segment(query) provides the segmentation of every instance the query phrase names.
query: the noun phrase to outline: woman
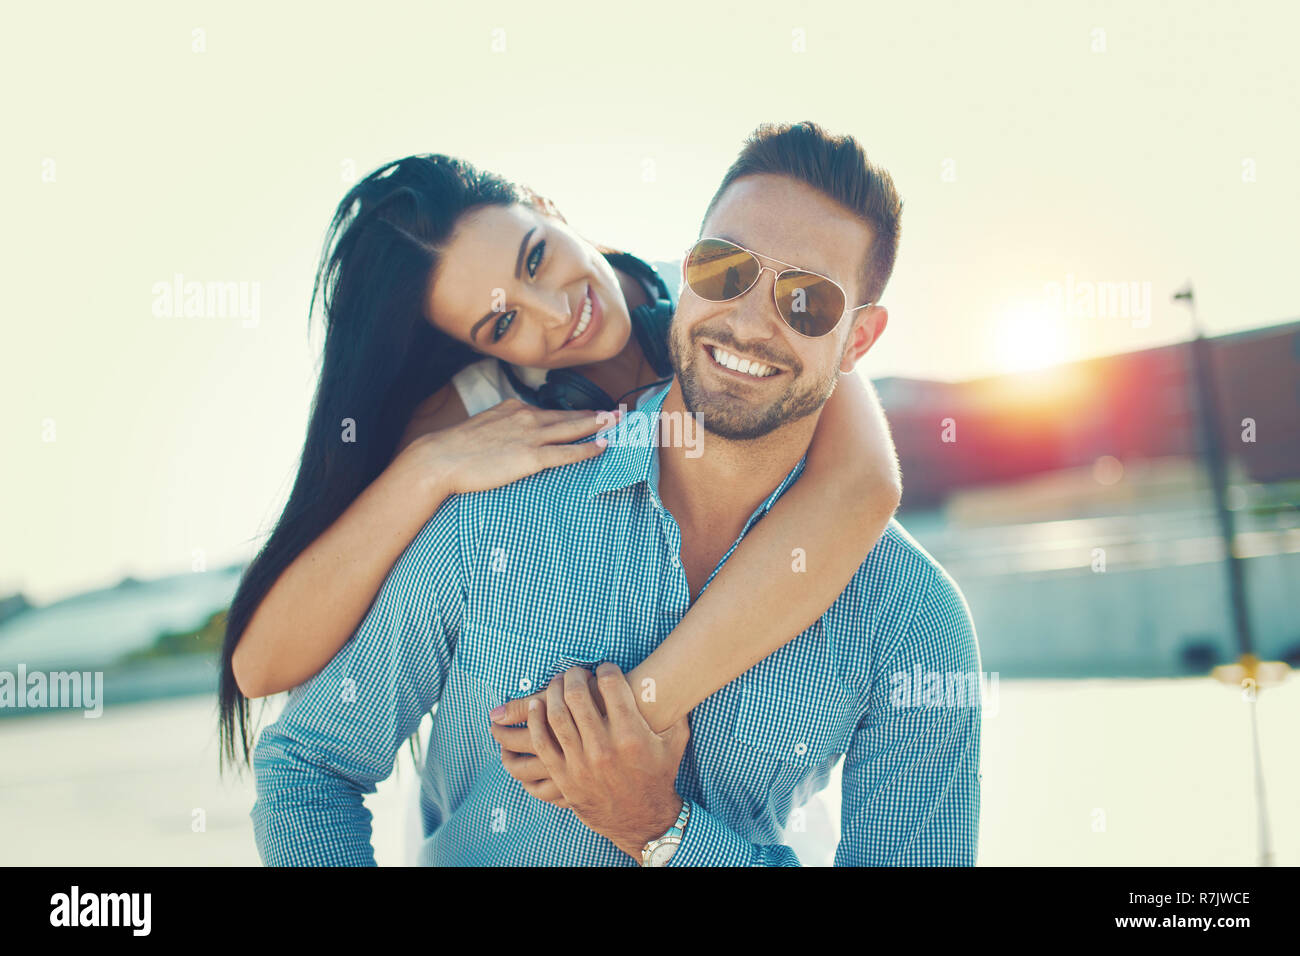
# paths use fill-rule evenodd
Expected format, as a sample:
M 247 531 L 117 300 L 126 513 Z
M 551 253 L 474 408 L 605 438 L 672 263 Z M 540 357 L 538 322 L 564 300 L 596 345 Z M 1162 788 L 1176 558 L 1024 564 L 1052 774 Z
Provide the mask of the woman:
M 632 331 L 631 311 L 650 297 L 636 277 L 612 264 L 626 258 L 582 240 L 549 203 L 524 188 L 448 156 L 408 156 L 371 173 L 345 196 L 332 219 L 313 294 L 323 293 L 326 331 L 322 369 L 297 477 L 282 517 L 243 577 L 228 616 L 221 684 L 222 751 L 228 760 L 249 756 L 248 699 L 292 689 L 318 672 L 356 631 L 391 567 L 448 495 L 498 487 L 540 470 L 601 454 L 603 441 L 581 442 L 611 418 L 588 412 L 542 410 L 519 401 L 498 359 L 535 382 L 540 370 L 571 368 L 619 400 L 661 380 Z M 848 375 L 824 407 L 802 477 L 747 537 L 664 643 L 627 677 L 635 689 L 652 673 L 661 692 L 653 703 L 636 697 L 650 726 L 664 731 L 714 692 L 799 634 L 825 612 L 881 535 L 900 499 L 899 479 L 888 429 L 873 392 Z M 819 563 L 817 574 L 791 575 L 789 548 L 777 544 L 796 532 Z M 553 783 L 525 780 L 529 793 L 556 802 Z

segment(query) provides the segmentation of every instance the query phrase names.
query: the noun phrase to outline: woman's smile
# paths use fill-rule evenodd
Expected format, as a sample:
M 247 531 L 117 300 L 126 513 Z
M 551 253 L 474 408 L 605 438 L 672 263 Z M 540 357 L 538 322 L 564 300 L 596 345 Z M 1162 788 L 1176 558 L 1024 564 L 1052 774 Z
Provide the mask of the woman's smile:
M 603 327 L 604 311 L 600 304 L 599 297 L 594 288 L 588 283 L 583 300 L 579 307 L 577 316 L 566 340 L 557 351 L 573 348 L 580 349 L 591 342 L 599 333 Z

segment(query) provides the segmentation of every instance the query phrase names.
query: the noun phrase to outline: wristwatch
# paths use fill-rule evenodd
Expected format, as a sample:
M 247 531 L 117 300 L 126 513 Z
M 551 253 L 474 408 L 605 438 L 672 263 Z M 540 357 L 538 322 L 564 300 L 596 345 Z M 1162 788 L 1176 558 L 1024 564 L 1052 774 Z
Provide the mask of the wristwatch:
M 661 867 L 667 865 L 681 843 L 686 825 L 689 819 L 691 804 L 687 801 L 683 801 L 683 806 L 675 822 L 664 835 L 645 844 L 642 850 L 642 867 Z

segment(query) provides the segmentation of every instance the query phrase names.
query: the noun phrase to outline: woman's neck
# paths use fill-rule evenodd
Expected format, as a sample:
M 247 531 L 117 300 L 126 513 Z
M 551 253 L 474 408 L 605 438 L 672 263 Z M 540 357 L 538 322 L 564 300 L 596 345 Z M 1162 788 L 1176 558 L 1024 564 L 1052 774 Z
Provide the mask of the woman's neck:
M 579 367 L 574 370 L 586 377 L 616 400 L 629 391 L 657 381 L 658 376 L 643 354 L 637 335 L 632 332 L 623 350 L 615 356 L 597 363 Z M 638 280 L 616 268 L 615 273 L 619 281 L 630 314 L 635 308 L 649 303 L 649 296 Z M 640 396 L 628 396 L 631 403 Z

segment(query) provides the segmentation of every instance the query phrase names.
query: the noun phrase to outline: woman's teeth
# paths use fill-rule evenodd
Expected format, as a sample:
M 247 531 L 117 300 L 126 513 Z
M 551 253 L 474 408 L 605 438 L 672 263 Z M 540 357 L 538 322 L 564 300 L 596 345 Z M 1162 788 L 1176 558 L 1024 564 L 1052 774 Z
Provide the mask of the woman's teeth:
M 592 301 L 590 295 L 586 295 L 584 302 L 583 310 L 573 333 L 570 338 L 570 342 L 583 334 L 587 328 L 590 322 L 592 314 Z
M 710 347 L 712 356 L 717 363 L 733 370 L 758 378 L 767 377 L 776 374 L 778 370 L 765 364 L 747 359 L 742 359 L 717 347 Z

